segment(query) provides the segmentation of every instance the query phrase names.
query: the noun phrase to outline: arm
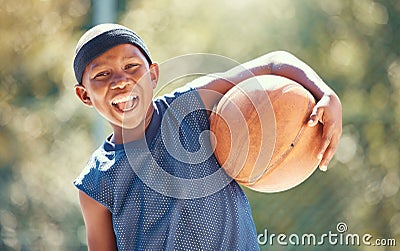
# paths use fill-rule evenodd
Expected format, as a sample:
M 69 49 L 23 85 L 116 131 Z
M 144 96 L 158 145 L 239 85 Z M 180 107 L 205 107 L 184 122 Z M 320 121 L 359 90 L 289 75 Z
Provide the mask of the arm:
M 323 81 L 313 69 L 293 55 L 287 52 L 281 51 L 276 52 L 272 52 L 233 68 L 223 73 L 210 76 L 205 76 L 195 80 L 193 84 L 198 89 L 199 94 L 205 105 L 207 110 L 211 110 L 212 108 L 227 91 L 237 84 L 245 80 L 254 76 L 271 74 L 288 78 L 293 80 L 302 85 L 314 95 L 318 102 L 314 108 L 307 125 L 314 126 L 320 121 L 323 125 L 323 144 L 321 145 L 319 157 L 321 160 L 320 165 L 320 169 L 325 171 L 337 148 L 342 131 L 342 110 L 340 100 L 333 90 L 323 82 Z
M 79 190 L 80 203 L 85 223 L 87 236 L 88 246 L 89 251 L 93 250 L 98 251 L 117 251 L 117 247 L 112 222 L 111 213 L 107 208 L 100 204 L 83 192 Z

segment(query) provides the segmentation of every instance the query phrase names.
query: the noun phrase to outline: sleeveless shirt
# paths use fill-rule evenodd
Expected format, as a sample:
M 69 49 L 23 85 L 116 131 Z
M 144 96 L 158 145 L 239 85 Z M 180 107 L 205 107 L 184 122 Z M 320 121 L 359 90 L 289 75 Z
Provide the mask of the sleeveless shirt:
M 74 182 L 76 187 L 107 208 L 112 214 L 113 227 L 117 242 L 118 250 L 258 250 L 257 238 L 248 200 L 239 185 L 225 174 L 213 154 L 209 139 L 209 123 L 207 113 L 197 91 L 190 88 L 182 88 L 171 94 L 153 100 L 154 113 L 143 139 L 119 145 L 111 143 L 109 138 L 95 151 L 81 174 Z

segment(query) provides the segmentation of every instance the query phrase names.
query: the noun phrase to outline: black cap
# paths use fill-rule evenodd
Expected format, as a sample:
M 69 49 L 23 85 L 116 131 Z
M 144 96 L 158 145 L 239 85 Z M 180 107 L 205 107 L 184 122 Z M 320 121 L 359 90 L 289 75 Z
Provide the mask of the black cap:
M 108 50 L 120 44 L 133 44 L 144 54 L 149 64 L 152 64 L 150 54 L 143 40 L 135 33 L 127 27 L 117 24 L 100 24 L 87 31 L 79 40 L 76 48 L 74 61 L 73 65 L 76 79 L 78 83 L 82 82 L 83 73 L 86 66 L 93 60 Z

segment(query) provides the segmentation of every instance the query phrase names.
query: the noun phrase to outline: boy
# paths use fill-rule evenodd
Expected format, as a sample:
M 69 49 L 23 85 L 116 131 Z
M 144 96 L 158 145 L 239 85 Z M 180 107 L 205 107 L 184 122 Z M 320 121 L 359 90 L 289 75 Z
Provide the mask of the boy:
M 76 94 L 83 103 L 96 109 L 111 125 L 113 132 L 93 154 L 84 171 L 74 182 L 79 190 L 80 202 L 86 227 L 89 250 L 125 250 L 160 249 L 173 250 L 177 249 L 202 250 L 258 250 L 256 233 L 247 199 L 236 181 L 230 181 L 213 193 L 202 196 L 192 196 L 175 184 L 163 181 L 155 170 L 159 167 L 178 179 L 199 180 L 221 170 L 215 158 L 198 150 L 210 143 L 206 140 L 198 142 L 202 132 L 209 129 L 208 118 L 209 112 L 223 94 L 236 84 L 255 75 L 274 74 L 292 79 L 301 84 L 315 96 L 318 102 L 310 118 L 309 126 L 314 126 L 319 122 L 324 124 L 323 136 L 325 140 L 320 152 L 320 169 L 325 170 L 335 151 L 341 134 L 341 105 L 337 96 L 318 76 L 310 67 L 289 53 L 275 52 L 267 54 L 213 77 L 205 76 L 193 81 L 194 88 L 189 87 L 181 88 L 172 94 L 152 100 L 153 91 L 157 84 L 159 73 L 158 64 L 154 63 L 144 42 L 132 31 L 124 26 L 113 24 L 101 24 L 87 31 L 78 42 L 74 62 L 74 71 L 78 83 L 75 87 Z M 188 155 L 187 160 L 172 157 L 168 149 L 171 145 L 176 149 L 185 148 L 181 155 Z M 199 186 L 195 188 L 201 191 L 208 188 Z M 227 182 L 222 175 L 220 183 Z

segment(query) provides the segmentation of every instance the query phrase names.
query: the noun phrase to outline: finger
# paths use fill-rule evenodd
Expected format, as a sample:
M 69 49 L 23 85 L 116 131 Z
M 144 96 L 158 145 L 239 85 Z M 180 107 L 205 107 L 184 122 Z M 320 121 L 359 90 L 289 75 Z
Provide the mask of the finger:
M 331 144 L 332 139 L 333 135 L 333 125 L 331 124 L 325 124 L 323 130 L 322 141 L 320 150 L 318 155 L 318 159 L 321 159 L 320 168 L 322 171 L 326 171 L 327 166 L 326 163 L 326 151 Z
M 308 122 L 308 125 L 312 127 L 318 124 L 319 121 L 323 122 L 322 121 L 322 117 L 324 113 L 324 109 L 323 107 L 319 107 L 315 106 L 313 109 L 312 114 L 311 112 L 310 118 Z
M 324 153 L 323 157 L 319 165 L 319 169 L 324 172 L 327 171 L 328 166 L 333 156 L 333 153 L 331 145 L 333 144 L 330 144 Z
M 319 167 L 321 171 L 326 171 L 328 166 L 334 155 L 337 149 L 339 141 L 338 139 L 332 139 L 330 144 L 326 150 L 324 154 L 323 158 L 320 163 Z
M 331 136 L 326 136 L 328 137 L 330 142 L 328 146 L 324 151 L 323 155 L 320 155 L 321 159 L 320 165 L 320 169 L 323 171 L 326 171 L 329 164 L 335 153 L 337 149 L 339 144 L 339 140 L 341 136 L 341 127 L 338 129 L 332 130 L 332 132 L 333 132 Z M 332 129 L 335 125 L 335 124 L 334 122 L 332 125 Z M 319 153 L 322 154 L 322 152 Z

